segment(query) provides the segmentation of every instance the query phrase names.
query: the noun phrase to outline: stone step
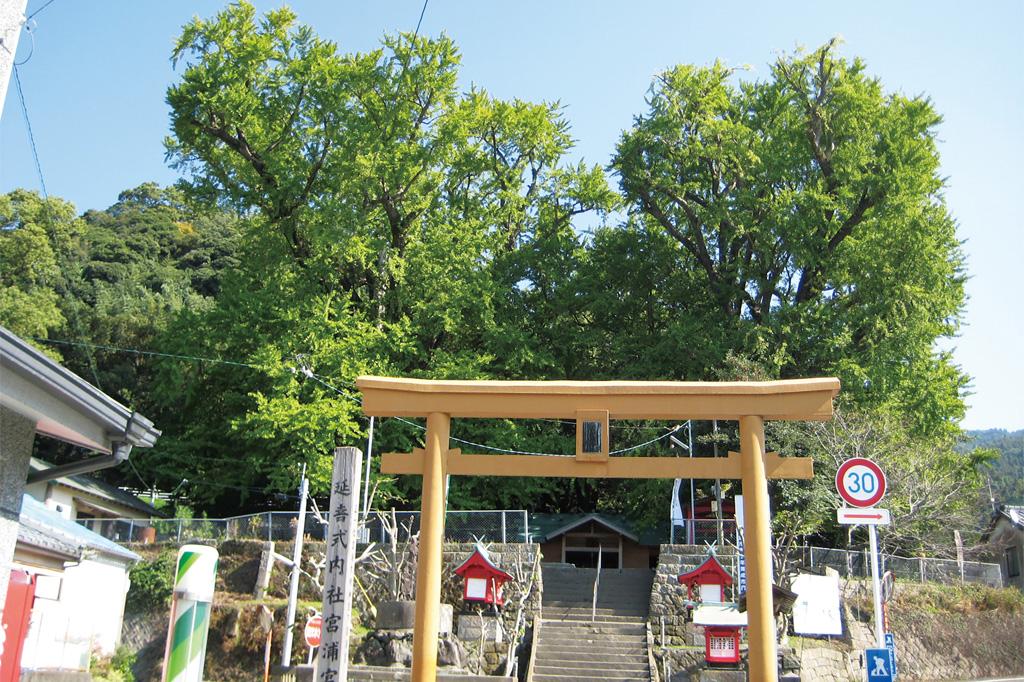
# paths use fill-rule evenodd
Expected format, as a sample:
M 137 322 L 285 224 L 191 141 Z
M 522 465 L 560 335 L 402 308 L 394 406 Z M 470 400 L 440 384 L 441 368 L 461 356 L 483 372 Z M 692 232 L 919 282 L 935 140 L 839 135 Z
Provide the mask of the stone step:
M 646 636 L 646 627 L 641 623 L 621 623 L 600 621 L 592 622 L 550 620 L 542 619 L 542 631 L 550 632 L 554 636 L 564 636 L 577 634 L 586 635 L 623 635 Z
M 601 662 L 542 658 L 537 659 L 535 670 L 548 671 L 561 669 L 572 672 L 595 669 L 618 673 L 635 673 L 646 671 L 648 666 L 646 661 L 638 662 Z
M 598 653 L 611 656 L 641 656 L 646 657 L 647 653 L 646 640 L 637 639 L 633 641 L 624 640 L 609 642 L 601 642 L 566 640 L 555 641 L 551 640 L 541 642 L 538 646 L 538 652 L 543 653 L 549 652 L 569 655 L 592 654 Z
M 543 616 L 545 621 L 584 623 L 621 623 L 643 625 L 648 620 L 642 615 L 623 615 L 616 613 L 599 612 L 592 616 L 590 610 L 575 610 L 567 611 L 545 608 Z
M 375 666 L 350 666 L 348 670 L 348 680 L 355 682 L 392 682 L 409 680 L 411 676 L 410 668 Z M 444 669 L 439 669 L 437 676 L 437 682 L 514 682 L 515 678 L 477 675 L 446 673 Z
M 602 677 L 596 678 L 592 676 L 564 675 L 541 675 L 536 674 L 531 678 L 536 682 L 589 682 L 594 679 L 600 679 L 604 682 L 648 682 L 650 678 L 649 675 L 641 676 L 617 677 Z
M 598 651 L 606 653 L 634 653 L 638 651 L 646 651 L 646 639 L 628 635 L 590 635 L 577 638 L 562 638 L 552 639 L 553 635 L 547 639 L 564 647 L 583 647 L 593 651 Z
M 544 594 L 580 594 L 594 595 L 594 584 L 574 585 L 567 583 L 544 583 Z M 631 584 L 627 585 L 610 585 L 602 582 L 597 588 L 597 594 L 650 594 L 650 584 L 646 583 L 642 585 Z
M 647 666 L 647 657 L 636 655 L 626 657 L 620 656 L 596 655 L 585 658 L 564 657 L 542 652 L 537 656 L 537 665 L 576 667 L 583 666 L 605 668 L 617 670 L 624 669 L 630 669 Z
M 537 681 L 542 680 L 583 680 L 620 680 L 626 682 L 641 680 L 645 681 L 649 680 L 649 671 L 615 671 L 603 670 L 599 668 L 581 669 L 548 668 L 537 665 L 534 670 L 533 680 Z
M 623 592 L 610 592 L 599 594 L 597 600 L 599 606 L 609 607 L 628 606 L 636 606 L 647 608 L 650 602 L 650 593 L 646 592 L 634 594 Z M 583 594 L 561 593 L 545 593 L 542 600 L 543 605 L 561 603 L 581 607 L 590 607 L 594 602 L 593 595 L 589 593 Z
M 598 608 L 621 608 L 648 609 L 650 601 L 649 594 L 639 595 L 616 594 L 612 595 L 599 595 L 597 602 Z M 541 603 L 545 606 L 565 606 L 575 608 L 590 608 L 594 603 L 592 596 L 580 598 L 569 595 L 546 595 Z

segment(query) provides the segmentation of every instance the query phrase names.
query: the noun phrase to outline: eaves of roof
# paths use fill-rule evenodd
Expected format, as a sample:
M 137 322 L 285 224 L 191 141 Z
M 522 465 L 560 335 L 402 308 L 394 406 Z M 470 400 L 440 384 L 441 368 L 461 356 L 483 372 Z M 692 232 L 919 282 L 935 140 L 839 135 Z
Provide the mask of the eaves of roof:
M 50 483 L 60 485 L 95 498 L 135 510 L 149 518 L 165 516 L 151 505 L 131 494 L 105 482 L 87 475 L 70 475 L 51 480 Z M 30 472 L 47 470 L 53 465 L 34 457 L 30 461 Z
M 152 447 L 160 433 L 150 420 L 128 408 L 44 354 L 5 328 L 0 329 L 0 404 L 36 420 L 38 432 L 78 445 L 111 453 L 114 443 L 124 443 L 139 447 Z M 63 409 L 68 418 L 56 414 L 55 406 Z

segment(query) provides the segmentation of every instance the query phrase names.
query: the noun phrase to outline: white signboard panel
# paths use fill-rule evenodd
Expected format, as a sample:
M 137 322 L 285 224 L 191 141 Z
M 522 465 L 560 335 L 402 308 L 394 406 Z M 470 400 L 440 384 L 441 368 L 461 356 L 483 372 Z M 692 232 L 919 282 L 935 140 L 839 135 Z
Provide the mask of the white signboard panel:
M 837 509 L 837 519 L 839 524 L 844 525 L 890 525 L 890 513 L 888 509 L 870 508 L 855 508 L 843 507 Z
M 487 580 L 482 578 L 470 578 L 467 580 L 466 593 L 466 598 L 473 599 L 478 599 L 482 600 L 486 598 L 486 594 Z
M 794 633 L 812 635 L 832 635 L 839 636 L 843 635 L 840 602 L 840 584 L 838 575 L 829 575 L 823 576 L 799 574 L 793 582 L 791 588 L 797 595 L 792 612 Z

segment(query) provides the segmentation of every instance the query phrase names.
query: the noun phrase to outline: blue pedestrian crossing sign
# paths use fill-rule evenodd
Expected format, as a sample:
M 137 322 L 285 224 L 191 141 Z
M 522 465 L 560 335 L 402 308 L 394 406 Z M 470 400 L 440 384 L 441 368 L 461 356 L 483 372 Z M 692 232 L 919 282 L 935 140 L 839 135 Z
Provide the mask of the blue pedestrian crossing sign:
M 892 661 L 889 649 L 885 648 L 866 649 L 867 678 L 868 682 L 893 682 L 894 678 Z

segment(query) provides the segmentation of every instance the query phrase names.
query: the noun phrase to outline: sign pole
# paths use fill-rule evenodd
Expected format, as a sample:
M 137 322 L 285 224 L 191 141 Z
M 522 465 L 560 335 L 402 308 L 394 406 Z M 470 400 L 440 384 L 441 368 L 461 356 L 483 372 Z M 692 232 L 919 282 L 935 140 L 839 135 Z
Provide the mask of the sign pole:
M 878 554 L 876 525 L 869 525 L 870 557 L 872 582 L 873 588 L 874 610 L 876 645 L 879 648 L 885 648 L 885 641 L 882 612 L 880 583 L 878 571 Z
M 339 682 L 348 679 L 349 646 L 351 627 L 358 499 L 361 463 L 359 450 L 350 446 L 335 449 L 330 504 L 329 528 L 327 542 L 327 568 L 323 589 L 322 624 L 317 676 L 317 682 Z
M 299 491 L 300 503 L 295 532 L 287 610 L 282 648 L 282 667 L 291 667 L 293 635 L 296 615 L 303 545 L 306 510 L 306 502 L 308 495 L 308 480 L 306 476 L 306 465 L 303 464 Z

